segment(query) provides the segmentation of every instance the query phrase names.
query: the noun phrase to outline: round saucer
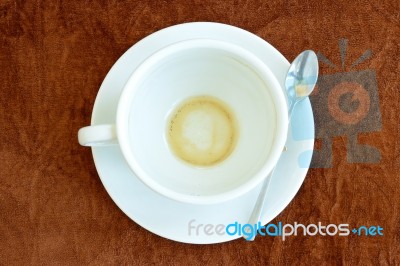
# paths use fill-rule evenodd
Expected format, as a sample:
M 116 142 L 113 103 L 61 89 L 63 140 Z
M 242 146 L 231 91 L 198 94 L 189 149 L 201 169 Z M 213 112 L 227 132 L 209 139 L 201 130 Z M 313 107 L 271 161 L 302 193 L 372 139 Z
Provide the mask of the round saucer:
M 243 196 L 222 203 L 210 205 L 198 205 L 181 203 L 161 196 L 146 186 L 134 175 L 125 161 L 118 146 L 94 147 L 92 149 L 95 164 L 101 180 L 109 195 L 120 209 L 135 222 L 150 231 L 160 236 L 176 241 L 188 243 L 209 244 L 229 241 L 241 237 L 237 235 L 219 234 L 213 232 L 206 234 L 200 225 L 212 224 L 214 227 L 219 224 L 227 225 L 235 222 L 246 224 L 251 213 L 259 192 L 261 184 Z M 115 123 L 117 104 L 121 92 L 130 75 L 143 60 L 156 51 L 167 45 L 184 40 L 196 38 L 210 38 L 230 42 L 249 50 L 267 64 L 283 87 L 284 81 L 289 65 L 288 61 L 273 47 L 261 38 L 244 30 L 224 24 L 204 22 L 197 22 L 173 26 L 159 31 L 150 35 L 134 45 L 120 57 L 108 73 L 101 86 L 96 99 L 92 115 L 92 125 L 100 124 Z M 265 210 L 261 218 L 262 224 L 266 224 L 279 214 L 289 203 L 294 197 L 304 180 L 310 163 L 314 140 L 314 121 L 310 103 L 308 99 L 296 106 L 288 136 L 287 145 L 287 151 L 283 153 L 272 178 L 266 200 Z M 189 224 L 200 229 L 194 230 L 189 228 Z

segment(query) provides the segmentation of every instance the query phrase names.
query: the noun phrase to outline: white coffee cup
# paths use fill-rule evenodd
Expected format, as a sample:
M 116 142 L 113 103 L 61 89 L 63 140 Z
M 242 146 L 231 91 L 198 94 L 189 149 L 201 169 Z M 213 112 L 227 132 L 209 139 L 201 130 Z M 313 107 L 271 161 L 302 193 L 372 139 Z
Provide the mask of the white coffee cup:
M 86 146 L 119 145 L 127 164 L 139 179 L 159 194 L 182 202 L 200 204 L 210 204 L 224 201 L 240 196 L 256 186 L 266 177 L 276 164 L 284 147 L 288 128 L 287 105 L 283 90 L 276 78 L 265 64 L 253 54 L 245 49 L 231 43 L 209 39 L 192 39 L 170 45 L 156 52 L 139 65 L 127 82 L 119 99 L 115 125 L 93 125 L 80 129 L 78 134 L 79 144 Z M 236 117 L 239 134 L 236 144 L 231 154 L 223 161 L 215 165 L 207 167 L 194 166 L 182 161 L 171 150 L 166 137 L 170 114 L 180 103 L 189 98 L 197 96 L 211 96 L 222 101 L 231 108 Z

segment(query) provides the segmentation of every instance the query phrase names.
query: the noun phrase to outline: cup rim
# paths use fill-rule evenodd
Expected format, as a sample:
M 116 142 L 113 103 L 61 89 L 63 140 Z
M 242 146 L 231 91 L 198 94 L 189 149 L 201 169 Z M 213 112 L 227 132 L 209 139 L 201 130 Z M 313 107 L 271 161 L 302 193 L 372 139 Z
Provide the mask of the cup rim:
M 200 38 L 198 39 L 191 39 L 177 42 L 162 48 L 151 55 L 142 62 L 133 72 L 126 83 L 120 96 L 118 103 L 116 119 L 116 129 L 118 142 L 121 150 L 130 168 L 142 182 L 159 194 L 175 200 L 187 203 L 200 204 L 214 204 L 232 199 L 244 194 L 253 188 L 268 176 L 278 161 L 286 141 L 288 126 L 288 108 L 283 88 L 269 68 L 262 61 L 249 51 L 239 46 L 232 43 L 213 39 Z M 277 124 L 275 138 L 267 160 L 258 172 L 241 185 L 231 190 L 219 194 L 199 196 L 180 193 L 165 187 L 154 180 L 142 169 L 131 150 L 127 132 L 128 130 L 126 123 L 124 123 L 126 116 L 126 111 L 130 104 L 132 98 L 136 91 L 136 86 L 146 72 L 160 60 L 182 50 L 186 49 L 201 48 L 215 48 L 231 52 L 250 64 L 251 68 L 257 70 L 257 73 L 263 81 L 269 84 L 278 101 L 274 100 L 277 119 Z

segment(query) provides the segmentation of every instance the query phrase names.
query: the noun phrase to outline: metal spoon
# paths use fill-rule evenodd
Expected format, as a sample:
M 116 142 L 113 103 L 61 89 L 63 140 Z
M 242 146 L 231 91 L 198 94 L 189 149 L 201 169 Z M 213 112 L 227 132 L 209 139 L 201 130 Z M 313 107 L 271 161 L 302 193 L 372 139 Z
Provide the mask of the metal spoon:
M 314 51 L 310 50 L 306 50 L 297 56 L 290 66 L 285 81 L 285 86 L 288 103 L 288 110 L 289 122 L 293 111 L 297 103 L 305 99 L 312 93 L 318 78 L 318 60 Z M 264 181 L 252 213 L 249 219 L 248 223 L 252 225 L 256 224 L 260 221 L 261 213 L 262 213 L 269 184 L 275 170 L 275 166 Z M 244 237 L 248 240 L 254 240 L 256 233 L 251 239 Z

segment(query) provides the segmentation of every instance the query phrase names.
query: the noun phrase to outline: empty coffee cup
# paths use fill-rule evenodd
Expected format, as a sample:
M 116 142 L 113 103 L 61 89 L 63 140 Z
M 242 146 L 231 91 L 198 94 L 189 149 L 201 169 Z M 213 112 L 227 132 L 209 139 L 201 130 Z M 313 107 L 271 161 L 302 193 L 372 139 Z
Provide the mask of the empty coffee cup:
M 265 178 L 277 163 L 285 143 L 288 129 L 287 105 L 282 87 L 267 66 L 253 54 L 241 47 L 231 43 L 208 39 L 192 39 L 170 45 L 156 52 L 142 62 L 133 73 L 125 85 L 119 100 L 115 125 L 93 125 L 79 129 L 79 144 L 86 146 L 118 145 L 127 163 L 138 178 L 156 192 L 172 199 L 188 203 L 209 204 L 225 201 L 239 196 L 253 188 Z

